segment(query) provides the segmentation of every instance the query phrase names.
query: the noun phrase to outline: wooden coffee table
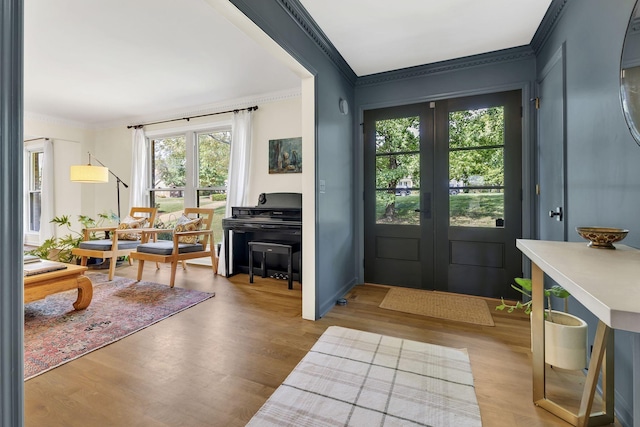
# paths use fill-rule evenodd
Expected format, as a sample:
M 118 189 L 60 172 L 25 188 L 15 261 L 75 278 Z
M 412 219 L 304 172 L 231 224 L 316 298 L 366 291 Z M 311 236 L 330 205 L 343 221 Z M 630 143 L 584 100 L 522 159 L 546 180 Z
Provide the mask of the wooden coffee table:
M 73 305 L 76 310 L 82 310 L 89 306 L 93 295 L 93 286 L 91 280 L 83 275 L 88 267 L 68 264 L 66 269 L 24 277 L 24 303 L 27 303 L 42 299 L 49 295 L 69 290 L 78 289 L 78 297 Z

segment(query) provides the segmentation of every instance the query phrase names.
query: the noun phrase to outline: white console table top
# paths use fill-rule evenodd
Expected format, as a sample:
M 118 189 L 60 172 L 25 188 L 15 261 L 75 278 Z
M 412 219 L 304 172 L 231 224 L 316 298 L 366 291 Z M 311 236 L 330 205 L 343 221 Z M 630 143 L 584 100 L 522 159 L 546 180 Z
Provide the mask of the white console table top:
M 530 260 L 536 264 L 550 277 L 572 294 L 572 296 L 602 321 L 611 328 L 640 333 L 640 250 L 621 244 L 614 244 L 617 249 L 599 249 L 587 247 L 588 242 L 564 242 L 517 239 L 516 245 Z

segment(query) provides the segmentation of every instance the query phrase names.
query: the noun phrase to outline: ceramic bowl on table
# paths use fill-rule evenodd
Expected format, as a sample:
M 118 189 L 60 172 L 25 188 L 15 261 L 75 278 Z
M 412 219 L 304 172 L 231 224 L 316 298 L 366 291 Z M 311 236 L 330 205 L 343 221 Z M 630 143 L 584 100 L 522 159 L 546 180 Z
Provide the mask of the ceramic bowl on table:
M 588 247 L 610 249 L 615 249 L 613 243 L 621 241 L 627 236 L 629 230 L 617 228 L 599 227 L 576 227 L 577 233 L 583 238 L 590 241 Z

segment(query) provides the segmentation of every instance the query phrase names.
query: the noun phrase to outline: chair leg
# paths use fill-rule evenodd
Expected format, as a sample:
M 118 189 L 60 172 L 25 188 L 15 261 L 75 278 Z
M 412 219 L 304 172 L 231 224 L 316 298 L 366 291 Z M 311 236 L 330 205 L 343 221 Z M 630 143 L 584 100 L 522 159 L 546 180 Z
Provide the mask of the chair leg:
M 108 260 L 110 260 L 109 273 L 108 277 L 109 281 L 112 281 L 115 273 L 115 267 L 117 263 L 117 258 L 115 257 L 113 257 Z
M 218 259 L 214 252 L 212 250 L 211 256 L 211 260 L 214 274 L 217 274 L 218 272 Z
M 158 262 L 154 263 L 156 264 L 156 269 L 159 270 L 160 268 L 160 263 Z
M 81 266 L 85 266 L 87 265 L 87 261 L 88 257 L 84 256 L 82 256 L 81 259 Z
M 127 256 L 128 262 L 131 267 L 133 264 L 132 260 L 130 256 Z
M 175 279 L 177 267 L 177 261 L 175 261 L 171 263 L 171 272 L 170 283 L 170 287 L 173 288 L 174 286 Z
M 187 270 L 186 261 L 182 260 L 181 262 L 183 270 Z
M 140 281 L 142 277 L 143 270 L 144 264 L 144 260 L 140 260 L 139 259 L 138 264 L 137 281 Z

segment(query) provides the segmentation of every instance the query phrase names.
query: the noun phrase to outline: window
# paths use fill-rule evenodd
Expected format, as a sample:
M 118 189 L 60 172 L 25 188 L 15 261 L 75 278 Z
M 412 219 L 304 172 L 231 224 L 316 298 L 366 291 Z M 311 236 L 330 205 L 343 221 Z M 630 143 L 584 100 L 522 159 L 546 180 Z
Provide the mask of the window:
M 151 178 L 150 200 L 152 205 L 158 208 L 158 218 L 163 227 L 172 227 L 185 207 L 209 207 L 215 209 L 213 230 L 215 238 L 220 240 L 222 235 L 221 221 L 226 205 L 226 189 L 229 163 L 231 135 L 230 126 L 210 130 L 186 131 L 150 138 Z
M 41 221 L 42 195 L 44 156 L 44 145 L 42 140 L 38 140 L 25 143 L 24 152 L 24 186 L 23 190 L 24 194 L 24 225 L 25 243 L 34 245 L 39 244 L 39 234 Z
M 151 182 L 152 184 L 150 198 L 152 206 L 158 207 L 158 213 L 162 213 L 165 217 L 165 222 L 167 215 L 178 213 L 185 208 L 184 194 L 187 181 L 186 168 L 187 164 L 186 147 L 186 139 L 183 134 L 182 136 L 177 136 L 153 139 L 151 141 L 152 161 L 151 166 L 152 178 Z
M 34 151 L 30 153 L 29 168 L 29 185 L 28 210 L 29 214 L 28 231 L 33 232 L 38 232 L 40 228 L 41 197 L 42 181 L 42 169 L 44 157 L 43 151 Z
M 413 225 L 420 224 L 420 193 L 419 189 L 420 177 L 420 118 L 416 116 L 379 120 L 375 122 L 376 140 L 376 169 L 376 224 Z
M 504 106 L 449 112 L 449 174 L 450 226 L 479 227 L 504 227 L 505 210 L 504 205 L 504 152 L 505 148 L 504 131 Z

